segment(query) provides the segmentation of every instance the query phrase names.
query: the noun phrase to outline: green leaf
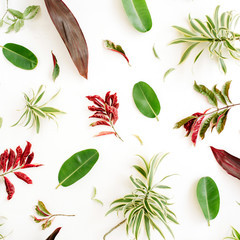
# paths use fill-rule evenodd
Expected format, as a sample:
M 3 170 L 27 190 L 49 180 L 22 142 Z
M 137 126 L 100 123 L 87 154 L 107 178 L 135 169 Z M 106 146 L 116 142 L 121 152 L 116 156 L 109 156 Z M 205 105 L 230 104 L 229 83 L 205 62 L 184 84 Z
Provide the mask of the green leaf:
M 194 90 L 195 90 L 201 94 L 207 97 L 209 103 L 214 106 L 217 107 L 218 105 L 217 100 L 214 93 L 206 87 L 203 85 L 197 85 L 196 80 L 194 83 Z
M 221 91 L 227 102 L 228 101 L 230 103 L 232 103 L 229 97 L 229 91 L 231 83 L 231 81 L 228 81 L 223 85 L 222 90 L 223 91 Z
M 194 116 L 190 115 L 192 116 L 187 117 L 176 123 L 174 127 L 175 129 L 179 128 L 191 120 L 198 117 Z
M 137 30 L 141 32 L 145 32 L 149 31 L 152 27 L 152 20 L 146 3 L 145 0 L 122 0 L 122 3 L 126 13 L 130 21 L 135 28 Z
M 2 126 L 3 120 L 1 116 L 0 119 L 0 129 Z
M 215 10 L 214 15 L 214 23 L 217 31 L 218 33 L 219 27 L 219 10 L 220 6 L 218 5 Z
M 23 13 L 20 12 L 20 11 L 12 9 L 8 9 L 8 12 L 15 17 L 19 19 L 23 19 Z
M 160 112 L 161 106 L 160 108 L 160 104 L 156 94 L 152 88 L 146 83 L 141 81 L 141 82 L 136 83 L 133 88 L 133 98 L 136 105 L 140 112 L 145 116 L 151 118 L 156 118 L 158 121 L 158 116 Z
M 40 6 L 38 5 L 34 5 L 32 6 L 28 6 L 23 13 L 23 15 L 24 19 L 29 20 L 29 19 L 33 19 L 39 11 L 40 10 Z
M 210 220 L 214 219 L 217 215 L 219 211 L 220 205 L 220 201 L 219 192 L 216 184 L 212 178 L 208 177 L 204 177 L 199 180 L 197 187 L 197 195 L 198 201 L 209 226 L 210 226 Z
M 45 113 L 65 113 L 55 108 L 51 107 L 41 107 L 40 110 Z
M 2 19 L 0 19 L 0 27 L 2 27 L 4 22 L 4 20 Z
M 175 70 L 175 68 L 171 68 L 169 69 L 164 73 L 163 80 L 165 80 L 168 75 Z
M 218 118 L 216 128 L 217 132 L 220 134 L 224 129 L 227 118 L 227 115 L 229 111 L 229 109 L 225 110 Z
M 185 34 L 183 35 L 191 36 L 195 36 L 195 34 L 188 30 L 184 28 L 177 26 L 171 26 L 174 28 L 179 31 L 179 32 Z
M 144 169 L 136 165 L 132 166 L 145 178 L 147 178 L 147 174 Z
M 65 187 L 72 185 L 83 177 L 90 171 L 97 161 L 99 157 L 99 154 L 97 150 L 93 149 L 88 149 L 76 153 L 69 158 L 69 159 L 65 161 L 60 169 L 58 176 L 59 185 L 57 187 L 61 186 L 61 185 Z
M 206 132 L 209 127 L 212 120 L 215 116 L 215 114 L 212 115 L 206 119 L 204 121 L 202 124 L 199 134 L 199 136 L 202 138 L 200 139 L 204 139 L 205 135 Z
M 227 103 L 224 96 L 223 96 L 222 92 L 218 89 L 217 90 L 216 84 L 213 88 L 213 91 L 219 101 L 226 105 L 227 105 Z
M 149 218 L 144 215 L 144 224 L 146 233 L 148 240 L 151 240 L 150 235 L 150 223 Z
M 40 210 L 49 215 L 51 215 L 51 214 L 47 209 L 44 203 L 43 202 L 39 200 L 38 202 L 38 206 L 40 209 Z
M 154 56 L 158 59 L 160 59 L 159 55 L 158 55 L 156 50 L 154 45 L 152 49 L 153 49 Z
M 193 48 L 199 44 L 200 43 L 195 43 L 191 45 L 190 45 L 183 54 L 178 64 L 180 64 L 186 60 Z
M 25 26 L 24 25 L 24 21 L 21 19 L 19 19 L 19 21 L 18 19 L 14 25 L 14 31 L 17 32 L 21 29 L 21 27 Z
M 6 43 L 2 48 L 3 53 L 7 60 L 17 67 L 27 70 L 31 70 L 35 68 L 37 66 L 38 60 L 37 58 L 31 51 L 24 47 L 20 45 L 12 43 Z
M 227 73 L 227 68 L 225 63 L 223 59 L 221 58 L 219 58 L 219 62 L 222 69 L 225 74 Z
M 194 60 L 194 64 L 196 62 L 201 55 L 204 50 L 203 48 L 197 55 Z
M 52 53 L 53 62 L 53 66 L 54 66 L 53 70 L 52 75 L 53 80 L 55 81 L 57 77 L 58 77 L 60 72 L 60 68 L 58 64 L 57 58 L 56 57 L 53 53 L 54 52 L 50 52 Z

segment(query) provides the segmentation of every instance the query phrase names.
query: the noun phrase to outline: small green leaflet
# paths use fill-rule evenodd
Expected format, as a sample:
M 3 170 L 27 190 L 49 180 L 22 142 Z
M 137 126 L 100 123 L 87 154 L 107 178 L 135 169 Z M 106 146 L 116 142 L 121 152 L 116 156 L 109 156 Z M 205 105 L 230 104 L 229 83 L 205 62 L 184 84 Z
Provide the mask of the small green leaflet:
M 158 54 L 157 53 L 157 52 L 154 45 L 153 44 L 153 48 L 151 49 L 153 49 L 153 53 L 156 58 L 159 59 L 160 59 Z
M 138 135 L 134 134 L 132 135 L 138 140 L 141 145 L 143 145 L 143 141 L 142 140 Z
M 171 68 L 169 69 L 164 73 L 163 80 L 165 80 L 168 75 L 175 70 L 175 68 Z
M 218 189 L 216 184 L 212 178 L 208 177 L 204 177 L 199 180 L 199 181 L 197 185 L 197 195 L 198 201 L 205 217 L 208 223 L 208 226 L 210 226 L 210 220 L 215 219 L 219 211 L 220 205 L 220 198 Z
M 103 41 L 104 43 L 105 48 L 106 48 L 112 51 L 116 52 L 120 54 L 125 58 L 129 65 L 130 66 L 129 60 L 125 53 L 125 52 L 120 45 L 117 45 L 112 42 L 109 40 L 105 40 Z
M 70 158 L 65 161 L 60 169 L 58 176 L 59 186 L 58 184 L 57 188 L 62 185 L 62 186 L 66 187 L 72 185 L 83 177 L 90 171 L 97 161 L 99 157 L 99 154 L 97 150 L 93 149 L 88 149 L 76 153 L 70 157 Z
M 156 118 L 159 122 L 158 116 L 160 112 L 161 106 L 160 108 L 160 103 L 155 92 L 154 91 L 147 83 L 141 81 L 137 83 L 136 83 L 133 88 L 133 98 L 136 105 L 139 111 L 145 116 L 151 118 Z
M 100 200 L 96 198 L 97 190 L 95 186 L 93 189 L 93 190 L 92 194 L 91 199 L 92 200 L 102 205 L 103 207 L 103 202 Z
M 3 46 L 2 47 L 1 45 L 3 54 L 6 58 L 9 61 L 15 66 L 25 70 L 30 70 L 34 69 L 37 65 L 38 64 L 38 60 L 36 56 L 28 49 L 20 45 L 12 43 L 8 43 Z
M 141 32 L 145 32 L 149 31 L 152 27 L 152 20 L 146 3 L 145 0 L 122 0 L 122 3 L 126 13 L 131 23 L 135 28 L 137 30 Z
M 2 126 L 3 120 L 1 116 L 0 119 L 0 129 Z
M 55 81 L 58 76 L 59 76 L 60 70 L 56 56 L 53 54 L 53 52 L 51 52 L 52 54 L 53 62 L 54 70 L 53 68 L 52 77 L 54 81 Z

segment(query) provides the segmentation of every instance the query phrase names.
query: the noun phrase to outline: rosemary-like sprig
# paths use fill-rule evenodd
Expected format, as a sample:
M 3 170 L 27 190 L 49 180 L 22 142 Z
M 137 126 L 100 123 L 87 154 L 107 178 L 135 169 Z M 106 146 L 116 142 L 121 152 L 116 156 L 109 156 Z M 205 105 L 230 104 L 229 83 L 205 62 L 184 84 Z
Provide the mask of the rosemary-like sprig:
M 224 12 L 219 16 L 219 10 L 220 6 L 217 6 L 215 10 L 213 18 L 211 18 L 206 14 L 206 22 L 202 22 L 202 21 L 198 19 L 193 19 L 189 14 L 189 24 L 191 28 L 190 30 L 179 26 L 173 26 L 176 30 L 180 32 L 183 36 L 172 41 L 170 44 L 175 44 L 184 43 L 189 44 L 187 48 L 180 59 L 179 64 L 180 64 L 186 60 L 192 50 L 197 46 L 203 45 L 203 47 L 198 53 L 195 58 L 194 62 L 196 62 L 204 50 L 208 49 L 210 56 L 214 56 L 218 61 L 223 72 L 225 73 L 227 72 L 227 68 L 224 60 L 231 57 L 239 61 L 240 59 L 240 49 L 235 47 L 235 41 L 240 40 L 240 34 L 234 32 L 234 28 L 235 28 L 238 22 L 240 16 L 237 14 L 234 15 L 232 11 Z
M 38 132 L 39 134 L 40 126 L 40 119 L 42 118 L 46 118 L 54 120 L 57 124 L 56 119 L 56 115 L 58 114 L 62 114 L 66 113 L 55 108 L 51 107 L 47 107 L 46 105 L 56 97 L 59 93 L 59 91 L 54 95 L 46 102 L 40 105 L 38 105 L 45 93 L 44 87 L 45 86 L 41 85 L 38 90 L 36 95 L 32 89 L 32 97 L 31 97 L 24 93 L 24 96 L 26 105 L 24 109 L 25 110 L 24 112 L 19 119 L 13 126 L 15 126 L 21 122 L 25 122 L 25 126 L 30 125 L 30 128 L 31 127 L 35 126 L 37 134 Z
M 106 213 L 108 214 L 115 211 L 122 211 L 124 215 L 125 219 L 123 220 L 104 235 L 103 239 L 105 240 L 107 235 L 122 224 L 126 223 L 126 231 L 128 235 L 130 229 L 134 235 L 136 240 L 138 239 L 140 230 L 143 226 L 145 228 L 147 239 L 150 240 L 150 228 L 156 229 L 160 234 L 164 238 L 165 238 L 161 228 L 159 227 L 158 222 L 161 222 L 168 230 L 173 236 L 173 233 L 169 226 L 169 221 L 173 222 L 178 224 L 175 214 L 167 207 L 171 204 L 169 202 L 169 198 L 162 194 L 157 191 L 160 189 L 170 189 L 170 187 L 162 184 L 162 181 L 171 175 L 165 177 L 159 182 L 155 184 L 153 182 L 154 176 L 158 167 L 160 163 L 166 155 L 166 154 L 163 155 L 157 154 L 148 162 L 141 156 L 139 156 L 144 163 L 144 167 L 136 165 L 132 166 L 141 174 L 145 181 L 143 181 L 139 178 L 135 178 L 131 176 L 130 179 L 136 189 L 130 194 L 126 195 L 122 198 L 116 200 L 112 203 L 113 207 Z

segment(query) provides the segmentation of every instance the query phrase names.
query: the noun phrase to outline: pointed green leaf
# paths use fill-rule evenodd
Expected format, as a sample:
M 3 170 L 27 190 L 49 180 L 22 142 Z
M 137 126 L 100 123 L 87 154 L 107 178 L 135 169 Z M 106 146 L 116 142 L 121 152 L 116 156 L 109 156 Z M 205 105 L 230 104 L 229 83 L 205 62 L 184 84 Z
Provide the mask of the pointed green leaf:
M 210 225 L 210 220 L 214 219 L 217 215 L 219 211 L 220 204 L 220 200 L 219 193 L 217 186 L 213 179 L 209 177 L 204 177 L 200 179 L 197 186 L 197 195 L 198 201 L 205 217 L 208 222 L 209 227 Z
M 175 129 L 179 128 L 191 120 L 198 117 L 194 116 L 190 115 L 192 116 L 187 117 L 176 123 L 174 127 Z
M 29 20 L 29 19 L 33 19 L 39 11 L 40 10 L 40 6 L 38 5 L 35 5 L 27 7 L 23 13 L 23 15 L 24 19 Z
M 149 31 L 152 27 L 152 20 L 146 3 L 145 0 L 122 0 L 122 3 L 126 13 L 131 23 L 135 28 L 137 30 L 141 32 L 145 32 Z
M 225 110 L 224 113 L 221 114 L 218 118 L 216 126 L 216 129 L 219 134 L 223 131 L 226 123 L 227 117 L 227 115 L 229 111 L 229 109 L 227 110 Z
M 161 109 L 159 101 L 156 94 L 152 88 L 146 83 L 141 81 L 141 82 L 136 83 L 133 88 L 133 98 L 136 105 L 139 111 L 145 116 L 151 118 L 156 118 L 158 121 L 158 116 L 160 112 L 160 108 Z
M 180 64 L 185 61 L 194 47 L 198 45 L 198 43 L 193 43 L 195 44 L 190 45 L 183 54 L 178 64 Z
M 232 81 L 228 81 L 223 85 L 222 89 L 222 93 L 226 100 L 227 101 L 230 103 L 232 103 L 229 97 L 229 92 L 230 86 Z
M 195 90 L 201 94 L 207 97 L 209 103 L 214 106 L 217 107 L 218 105 L 217 100 L 214 93 L 206 87 L 203 85 L 198 85 L 195 80 L 194 85 L 194 90 Z
M 223 59 L 221 58 L 219 58 L 219 61 L 221 68 L 226 75 L 227 72 L 227 68 L 225 63 Z
M 202 138 L 200 139 L 204 139 L 205 135 L 206 132 L 209 127 L 212 120 L 215 116 L 215 114 L 212 115 L 206 119 L 204 121 L 202 124 L 199 134 L 199 136 Z
M 219 27 L 219 10 L 220 6 L 218 5 L 215 10 L 214 15 L 214 23 L 217 31 L 218 33 Z
M 37 58 L 31 51 L 24 47 L 20 45 L 12 43 L 8 43 L 4 45 L 2 51 L 7 60 L 17 67 L 27 70 L 31 70 L 35 68 L 37 66 L 38 60 Z
M 168 75 L 175 70 L 175 68 L 171 68 L 169 69 L 164 73 L 163 80 L 165 80 Z
M 2 126 L 3 120 L 1 116 L 0 119 L 0 129 Z
M 188 30 L 184 28 L 177 26 L 171 26 L 174 28 L 179 31 L 179 32 L 185 34 L 183 35 L 191 36 L 195 36 L 195 34 Z
M 213 91 L 219 101 L 226 105 L 227 105 L 227 103 L 224 96 L 223 96 L 222 92 L 218 89 L 217 90 L 216 84 L 213 88 Z
M 97 161 L 99 157 L 99 154 L 97 150 L 93 149 L 88 149 L 76 153 L 69 158 L 69 159 L 64 162 L 59 172 L 58 177 L 59 184 L 58 187 L 61 185 L 65 187 L 72 185 L 83 177 L 90 171 Z
M 147 178 L 147 174 L 144 169 L 136 165 L 132 166 L 145 178 Z
M 197 55 L 194 60 L 194 64 L 196 62 L 201 55 L 204 50 L 203 48 Z
M 209 31 L 206 27 L 202 22 L 203 21 L 198 20 L 200 19 L 196 19 L 194 20 L 198 23 L 206 34 L 204 34 L 205 36 L 207 34 L 209 37 L 212 37 L 211 33 Z
M 8 9 L 8 12 L 15 17 L 19 19 L 23 19 L 23 13 L 20 12 L 20 11 L 12 9 Z
M 39 200 L 38 202 L 38 206 L 40 209 L 40 210 L 49 215 L 51 215 L 51 214 L 47 209 L 44 203 L 43 202 Z

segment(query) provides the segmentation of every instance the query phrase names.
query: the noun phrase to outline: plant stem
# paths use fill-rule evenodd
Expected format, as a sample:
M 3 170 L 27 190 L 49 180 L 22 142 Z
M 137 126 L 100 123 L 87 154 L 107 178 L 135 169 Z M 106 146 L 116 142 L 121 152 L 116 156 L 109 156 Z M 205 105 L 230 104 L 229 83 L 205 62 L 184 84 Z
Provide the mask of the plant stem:
M 109 122 L 117 137 L 122 141 L 123 141 L 123 140 L 116 131 L 112 122 L 109 117 Z
M 0 19 L 3 20 L 6 15 L 8 11 L 8 0 L 6 0 L 6 9 L 7 9 L 4 14 L 2 18 Z
M 0 177 L 2 177 L 8 174 L 18 170 L 22 168 L 22 166 L 19 167 L 14 169 L 13 169 L 4 173 L 0 174 Z
M 114 230 L 120 226 L 124 223 L 126 223 L 124 222 L 128 219 L 125 219 L 119 223 L 108 231 L 103 237 L 103 240 L 105 240 L 107 236 L 108 235 Z
M 76 215 L 61 214 L 54 214 L 50 217 L 62 216 L 66 216 L 71 217 Z

